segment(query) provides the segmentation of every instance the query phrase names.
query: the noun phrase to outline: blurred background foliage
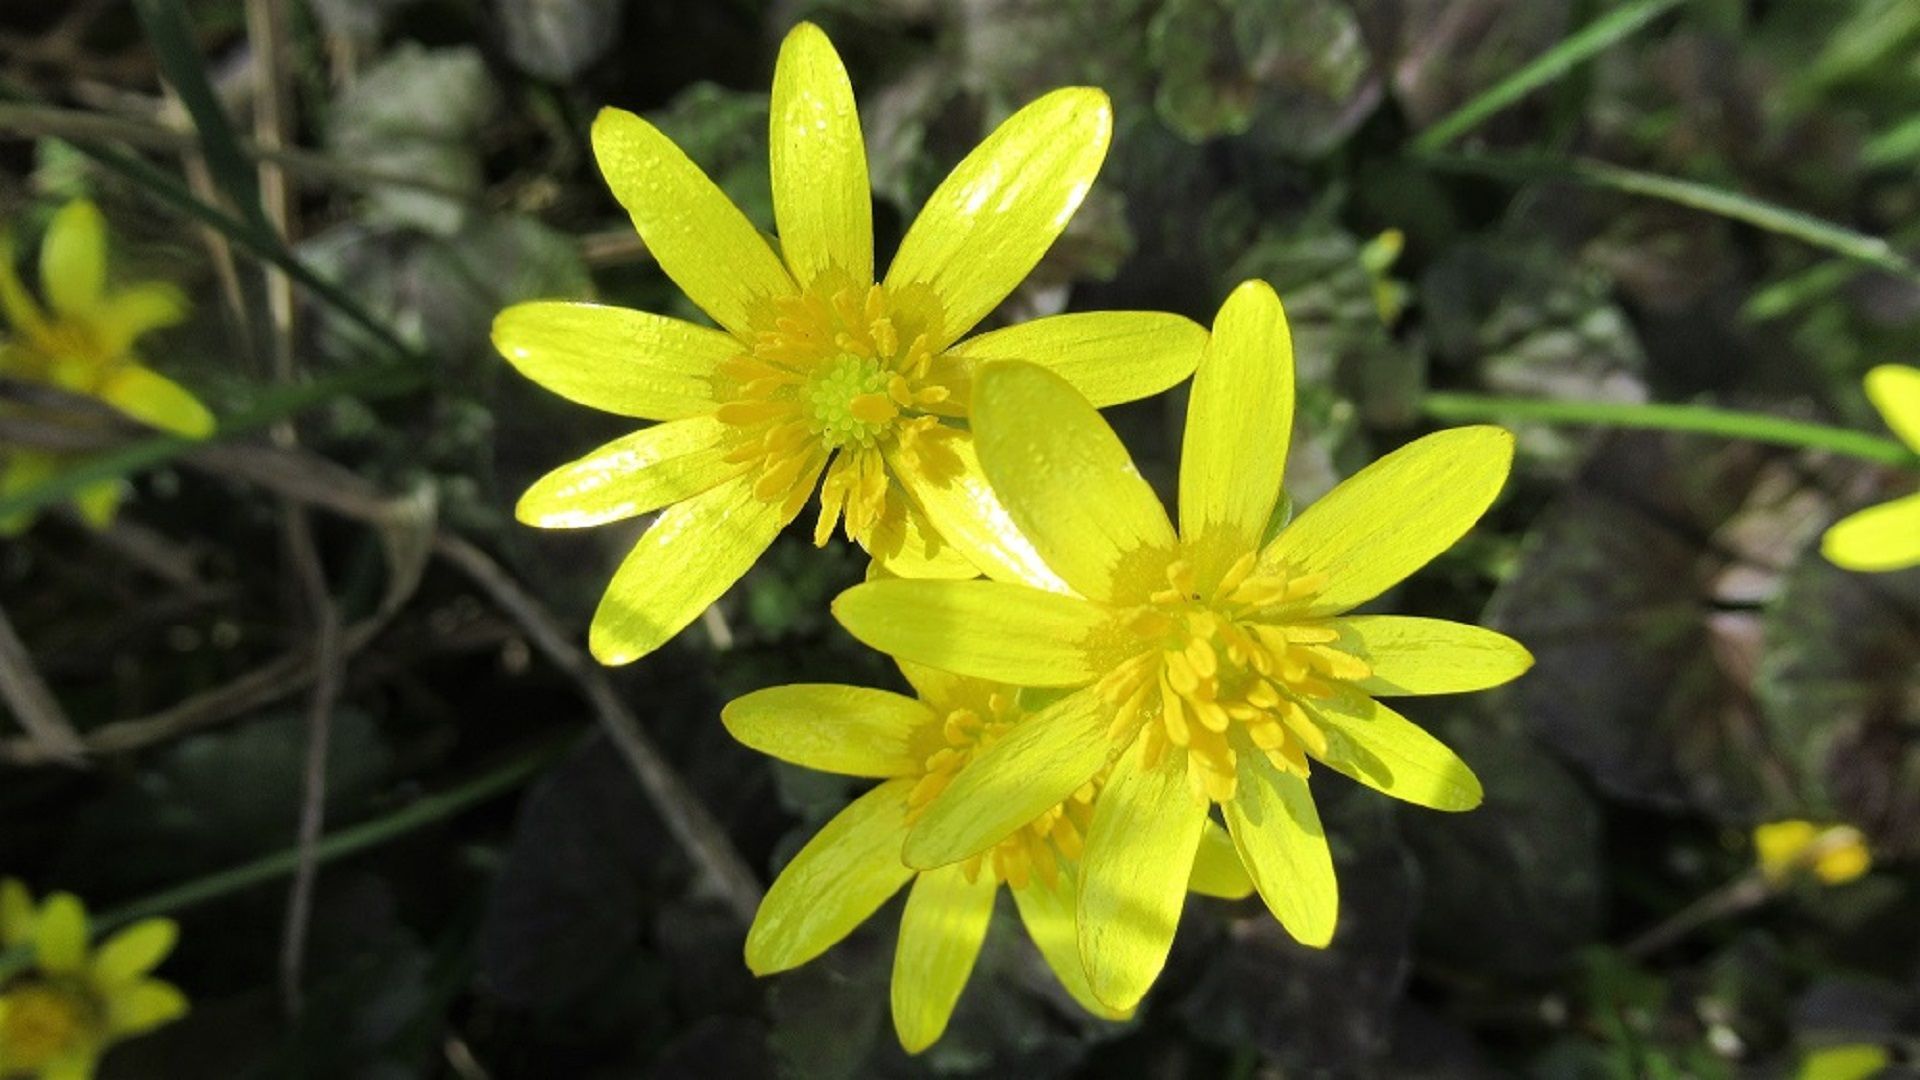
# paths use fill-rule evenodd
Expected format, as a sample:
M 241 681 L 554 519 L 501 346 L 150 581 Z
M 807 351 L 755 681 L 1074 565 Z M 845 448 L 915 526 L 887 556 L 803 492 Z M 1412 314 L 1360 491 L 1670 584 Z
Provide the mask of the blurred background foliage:
M 159 894 L 185 931 L 166 973 L 194 998 L 193 1016 L 112 1056 L 108 1076 L 1152 1075 L 1157 1076 L 1860 1076 L 1920 1048 L 1920 571 L 1863 577 L 1821 562 L 1816 538 L 1835 517 L 1911 485 L 1896 469 L 1706 438 L 1523 425 L 1519 470 L 1487 523 L 1389 600 L 1396 611 L 1492 622 L 1533 647 L 1539 667 L 1503 693 L 1408 705 L 1480 770 L 1488 803 L 1456 818 L 1385 804 L 1318 780 L 1346 894 L 1339 935 L 1325 953 L 1295 947 L 1258 904 L 1194 900 L 1167 974 L 1135 1022 L 1112 1026 L 1079 1015 L 1002 918 L 944 1042 L 909 1061 L 890 1036 L 885 989 L 898 902 L 825 959 L 760 982 L 740 962 L 743 923 L 716 858 L 764 880 L 853 793 L 847 782 L 774 765 L 728 742 L 715 717 L 730 695 L 802 677 L 897 687 L 899 677 L 832 624 L 825 602 L 864 571 L 844 543 L 816 552 L 797 528 L 711 615 L 650 661 L 607 675 L 583 667 L 573 642 L 636 527 L 535 534 L 512 523 L 511 502 L 535 475 L 624 429 L 513 377 L 486 342 L 493 312 L 526 297 L 586 297 L 694 317 L 634 236 L 595 172 L 584 131 L 603 103 L 646 112 L 767 229 L 766 90 L 777 40 L 799 18 L 819 21 L 845 55 L 864 115 L 883 251 L 950 165 L 1011 109 L 1054 85 L 1094 83 L 1115 99 L 1114 149 L 1088 203 L 1001 319 L 1076 309 L 1155 307 L 1206 319 L 1235 282 L 1263 276 L 1288 304 L 1300 363 L 1301 411 L 1288 487 L 1297 506 L 1424 429 L 1429 389 L 1610 402 L 1698 400 L 1879 431 L 1858 387 L 1868 366 L 1920 356 L 1920 165 L 1920 6 L 1906 0 L 1607 4 L 1598 0 L 557 0 L 80 1 L 8 7 L 0 29 L 0 206 L 24 252 L 65 199 L 95 198 L 114 228 L 116 274 L 175 279 L 196 298 L 195 319 L 150 339 L 147 358 L 232 419 L 286 415 L 287 381 L 328 391 L 287 423 L 131 472 L 135 498 L 104 533 L 55 512 L 0 550 L 0 604 L 37 676 L 85 740 L 85 767 L 50 761 L 20 727 L 0 724 L 0 870 L 110 909 Z M 1866 832 L 1877 867 L 1849 885 L 1809 884 L 1689 921 L 1751 867 L 1750 827 L 1779 817 L 1850 822 Z M 319 871 L 290 1009 L 285 876 L 313 764 L 314 686 L 327 686 L 326 830 L 374 830 Z M 1750 206 L 1789 208 L 1890 246 L 1852 259 L 1787 230 L 1623 191 L 1592 163 L 1702 185 Z M 337 294 L 301 287 L 290 327 L 277 321 L 246 158 L 280 145 L 289 256 Z M 1594 21 L 1638 9 L 1631 31 L 1453 139 L 1434 127 Z M 1183 398 L 1180 392 L 1112 412 L 1151 480 L 1170 494 Z M 274 867 L 199 896 L 164 890 L 265 857 Z M 182 212 L 181 191 L 255 232 L 224 231 Z M 679 783 L 637 783 L 637 759 L 677 770 Z M 211 123 L 186 71 L 225 109 Z

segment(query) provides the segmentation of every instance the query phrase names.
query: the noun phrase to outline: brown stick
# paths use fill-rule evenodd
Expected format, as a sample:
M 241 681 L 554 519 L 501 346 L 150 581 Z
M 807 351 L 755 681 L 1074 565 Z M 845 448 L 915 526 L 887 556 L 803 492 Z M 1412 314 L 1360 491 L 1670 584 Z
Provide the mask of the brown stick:
M 4 699 L 39 754 L 50 760 L 72 763 L 82 762 L 84 754 L 83 742 L 33 664 L 31 656 L 4 612 L 0 608 L 0 698 Z

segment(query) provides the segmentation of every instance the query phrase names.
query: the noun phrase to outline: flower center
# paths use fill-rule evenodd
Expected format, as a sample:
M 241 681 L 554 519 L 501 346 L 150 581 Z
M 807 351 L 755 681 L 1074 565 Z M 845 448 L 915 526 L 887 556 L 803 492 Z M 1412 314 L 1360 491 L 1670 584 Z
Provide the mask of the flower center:
M 1036 877 L 1050 887 L 1057 881 L 1061 860 L 1078 860 L 1091 822 L 1098 780 L 1083 785 L 1064 801 L 1046 811 L 989 850 L 967 860 L 962 867 L 969 881 L 976 881 L 983 871 L 1015 888 L 1023 888 Z M 939 746 L 924 759 L 922 777 L 909 794 L 908 822 L 916 821 L 968 763 L 1012 729 L 1023 718 L 1003 690 L 987 696 L 984 713 L 968 708 L 954 709 L 942 720 Z
M 827 468 L 815 541 L 823 545 L 844 512 L 848 535 L 871 549 L 875 528 L 905 513 L 891 493 L 886 455 L 913 457 L 936 445 L 946 430 L 926 409 L 947 401 L 953 391 L 941 378 L 936 348 L 943 314 L 937 301 L 924 289 L 899 294 L 876 284 L 858 284 L 842 273 L 822 274 L 800 295 L 772 300 L 756 321 L 756 334 L 746 350 L 720 365 L 716 382 L 717 418 L 733 429 L 734 447 L 727 460 L 747 465 L 759 475 L 754 490 L 763 500 L 784 502 L 796 513 L 822 466 Z
M 83 1001 L 67 991 L 47 984 L 30 984 L 0 996 L 0 1044 L 10 1065 L 29 1071 L 40 1069 L 74 1048 L 84 1036 L 89 1022 L 89 1011 Z
M 1306 703 L 1338 694 L 1342 683 L 1369 677 L 1371 669 L 1364 661 L 1338 647 L 1340 633 L 1323 620 L 1289 618 L 1287 612 L 1320 588 L 1320 576 L 1291 577 L 1284 572 L 1256 574 L 1256 556 L 1249 552 L 1233 564 L 1209 599 L 1196 591 L 1191 564 L 1177 559 L 1166 568 L 1166 586 L 1135 612 L 1129 625 L 1144 649 L 1101 681 L 1100 691 L 1118 709 L 1111 733 L 1117 739 L 1146 738 L 1146 763 L 1155 765 L 1171 751 L 1185 752 L 1189 784 L 1200 798 L 1224 802 L 1234 797 L 1239 754 L 1262 753 L 1277 767 L 1305 778 L 1309 756 L 1325 757 L 1330 735 L 1313 717 Z

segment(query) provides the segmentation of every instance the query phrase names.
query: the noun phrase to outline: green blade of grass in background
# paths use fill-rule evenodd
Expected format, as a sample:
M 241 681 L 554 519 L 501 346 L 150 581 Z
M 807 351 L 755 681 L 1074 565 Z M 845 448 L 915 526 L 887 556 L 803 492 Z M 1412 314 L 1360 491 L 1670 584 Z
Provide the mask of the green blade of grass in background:
M 1565 75 L 1570 70 L 1644 27 L 1648 23 L 1680 4 L 1683 0 L 1638 0 L 1602 16 L 1424 130 L 1412 141 L 1415 151 L 1435 152 L 1533 91 Z
M 1475 154 L 1471 155 L 1422 155 L 1418 160 L 1435 169 L 1522 180 L 1562 179 L 1632 195 L 1653 198 L 1735 220 L 1806 243 L 1811 246 L 1920 283 L 1920 267 L 1892 247 L 1886 240 L 1837 225 L 1814 216 L 1749 196 L 1704 184 L 1649 173 L 1591 159 L 1560 159 L 1533 155 Z
M 1524 421 L 1668 431 L 1735 438 L 1795 448 L 1824 450 L 1888 465 L 1920 468 L 1920 456 L 1896 441 L 1856 431 L 1768 415 L 1689 404 L 1638 404 L 1490 397 L 1468 394 L 1433 392 L 1422 398 L 1422 410 L 1436 419 L 1451 422 Z

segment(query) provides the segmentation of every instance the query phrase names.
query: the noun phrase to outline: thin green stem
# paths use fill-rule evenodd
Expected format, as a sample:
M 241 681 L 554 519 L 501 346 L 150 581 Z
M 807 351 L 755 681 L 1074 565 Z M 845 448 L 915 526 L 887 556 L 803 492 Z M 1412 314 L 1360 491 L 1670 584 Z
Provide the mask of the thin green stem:
M 1856 431 L 1762 414 L 1687 404 L 1632 404 L 1491 397 L 1456 393 L 1427 393 L 1422 402 L 1427 415 L 1449 422 L 1505 420 L 1672 431 L 1736 438 L 1796 448 L 1824 450 L 1889 465 L 1920 468 L 1920 455 L 1895 441 Z
M 1640 0 L 1619 8 L 1593 21 L 1508 77 L 1427 128 L 1413 142 L 1416 151 L 1435 152 L 1540 87 L 1550 83 L 1678 5 L 1682 0 Z

